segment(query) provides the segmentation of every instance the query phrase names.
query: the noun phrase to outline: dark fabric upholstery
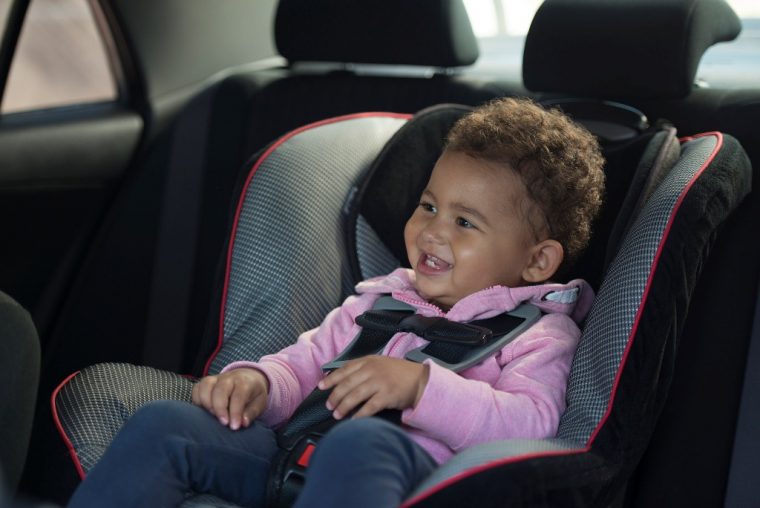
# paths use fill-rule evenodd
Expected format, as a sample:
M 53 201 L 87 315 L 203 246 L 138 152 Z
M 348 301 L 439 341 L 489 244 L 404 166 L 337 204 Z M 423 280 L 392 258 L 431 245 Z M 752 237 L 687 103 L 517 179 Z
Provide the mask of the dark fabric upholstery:
M 352 215 L 361 214 L 391 252 L 404 266 L 408 265 L 403 233 L 404 226 L 416 206 L 436 162 L 442 151 L 446 134 L 456 120 L 471 109 L 466 106 L 442 105 L 421 111 L 392 138 L 371 168 L 368 177 L 359 189 L 356 200 L 360 207 Z M 352 266 L 355 283 L 361 278 L 356 253 L 352 253 Z
M 626 478 L 636 465 L 647 447 L 656 422 L 666 402 L 675 371 L 678 349 L 682 342 L 688 343 L 692 336 L 683 334 L 684 325 L 695 286 L 722 225 L 751 189 L 751 170 L 747 156 L 735 139 L 729 136 L 723 136 L 723 145 L 708 169 L 701 175 L 684 198 L 673 220 L 667 240 L 663 247 L 655 275 L 651 282 L 649 297 L 643 310 L 648 319 L 641 319 L 617 388 L 616 400 L 606 424 L 600 431 L 594 443 L 594 450 L 618 460 L 622 474 L 614 484 L 621 488 Z
M 706 49 L 717 42 L 731 40 L 737 37 L 741 29 L 740 20 L 724 0 L 618 0 L 613 2 L 602 0 L 546 0 L 536 13 L 526 40 L 523 63 L 524 84 L 531 90 L 545 92 L 560 92 L 589 97 L 642 97 L 684 97 L 691 91 L 699 60 Z
M 0 485 L 4 484 L 11 491 L 15 490 L 21 475 L 25 461 L 31 430 L 37 391 L 40 363 L 40 346 L 34 325 L 28 312 L 5 293 L 0 292 L 0 474 L 4 474 L 4 478 L 0 478 Z
M 643 206 L 680 156 L 680 146 L 676 137 L 676 129 L 671 126 L 656 133 L 644 152 L 628 188 L 628 193 L 619 210 L 607 242 L 607 250 L 604 265 L 608 265 L 617 253 L 622 239 L 628 231 Z
M 588 246 L 569 270 L 572 277 L 584 278 L 595 288 L 599 288 L 606 265 L 606 257 L 605 253 L 608 245 L 608 240 L 620 213 L 622 204 L 628 194 L 631 181 L 643 154 L 655 133 L 650 131 L 626 143 L 604 148 L 603 153 L 606 160 L 605 169 L 605 190 L 604 203 L 599 214 L 592 224 L 592 234 Z M 569 274 L 558 274 L 558 277 L 565 277 Z
M 753 163 L 753 191 L 720 231 L 693 296 L 678 353 L 671 390 L 649 446 L 627 489 L 629 494 L 626 506 L 646 508 L 652 506 L 686 507 L 701 506 L 723 506 L 732 458 L 733 440 L 747 361 L 747 350 L 752 331 L 752 316 L 757 299 L 760 279 L 760 237 L 757 233 L 760 214 L 760 139 L 756 119 L 760 117 L 760 103 L 746 91 L 700 89 L 691 95 L 688 102 L 660 104 L 656 109 L 659 115 L 671 119 L 678 125 L 689 125 L 691 129 L 715 127 L 728 131 L 740 141 Z M 640 106 L 653 111 L 655 105 L 647 103 Z M 706 371 L 717 375 L 705 376 Z
M 504 95 L 512 95 L 513 91 L 481 81 L 453 76 L 437 75 L 430 78 L 356 75 L 348 72 L 335 72 L 327 74 L 295 72 L 288 77 L 274 81 L 257 92 L 247 106 L 249 118 L 253 120 L 247 126 L 246 139 L 248 155 L 290 130 L 312 122 L 340 115 L 371 111 L 386 111 L 402 113 L 414 113 L 436 104 L 449 103 L 476 105 Z M 256 117 L 267 121 L 255 121 Z
M 275 40 L 279 52 L 291 62 L 308 61 L 419 65 L 423 66 L 452 67 L 470 65 L 478 58 L 478 46 L 461 0 L 280 0 L 275 21 Z

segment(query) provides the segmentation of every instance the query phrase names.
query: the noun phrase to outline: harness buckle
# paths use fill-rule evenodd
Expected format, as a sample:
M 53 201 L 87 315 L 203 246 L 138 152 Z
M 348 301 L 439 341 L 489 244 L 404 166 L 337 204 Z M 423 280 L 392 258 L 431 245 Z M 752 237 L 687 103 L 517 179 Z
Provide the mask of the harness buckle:
M 429 341 L 440 341 L 471 345 L 485 345 L 492 337 L 492 331 L 484 327 L 467 323 L 453 322 L 441 317 L 428 317 L 417 314 L 413 314 L 404 318 L 399 322 L 398 331 L 411 332 Z
M 305 482 L 305 478 L 310 459 L 315 449 L 319 435 L 309 434 L 298 441 L 291 450 L 281 449 L 273 460 L 267 496 L 267 506 L 280 507 L 290 507 L 295 501 Z

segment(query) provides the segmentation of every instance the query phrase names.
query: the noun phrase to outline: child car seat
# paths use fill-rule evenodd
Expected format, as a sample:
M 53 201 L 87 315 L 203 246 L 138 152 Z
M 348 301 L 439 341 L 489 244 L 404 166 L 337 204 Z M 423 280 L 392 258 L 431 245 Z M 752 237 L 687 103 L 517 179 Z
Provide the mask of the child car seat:
M 677 141 L 672 130 L 648 134 L 649 145 L 635 172 L 612 174 L 620 168 L 607 168 L 609 179 L 633 181 L 637 199 L 628 199 L 612 227 L 623 238 L 608 268 L 596 267 L 598 279 L 605 274 L 586 324 L 570 377 L 568 406 L 555 439 L 501 441 L 467 449 L 442 466 L 412 494 L 404 505 L 582 505 L 609 503 L 643 452 L 667 390 L 681 326 L 699 270 L 720 225 L 750 189 L 749 161 L 735 139 L 715 132 Z M 254 359 L 292 343 L 301 331 L 317 325 L 329 310 L 339 304 L 358 280 L 387 272 L 404 259 L 402 228 L 440 152 L 445 132 L 469 108 L 443 105 L 423 111 L 410 120 L 406 115 L 373 113 L 345 116 L 313 124 L 289 133 L 253 159 L 239 195 L 221 282 L 217 345 L 206 365 L 206 373 L 217 373 L 227 363 L 241 358 Z M 82 476 L 94 465 L 124 420 L 141 404 L 159 398 L 189 399 L 192 379 L 146 367 L 118 364 L 99 364 L 72 375 L 54 393 L 52 403 L 60 431 Z M 607 236 L 596 236 L 588 250 L 608 252 Z M 227 507 L 222 501 L 198 496 L 187 501 L 187 507 L 208 502 Z M 607 209 L 618 210 L 620 203 L 607 203 Z
M 576 98 L 619 101 L 642 110 L 653 120 L 663 117 L 677 125 L 682 135 L 717 128 L 736 136 L 743 143 L 753 161 L 758 154 L 751 140 L 757 112 L 750 101 L 736 100 L 742 93 L 719 86 L 711 87 L 698 79 L 708 68 L 698 69 L 703 51 L 717 42 L 734 40 L 742 30 L 742 23 L 725 0 L 684 0 L 594 1 L 577 2 L 543 1 L 532 22 L 524 47 L 523 80 L 535 98 Z M 626 487 L 626 493 L 620 504 L 630 508 L 656 506 L 719 506 L 728 501 L 727 484 L 736 478 L 735 466 L 738 437 L 739 394 L 753 385 L 744 381 L 748 347 L 752 333 L 752 319 L 758 295 L 760 244 L 756 235 L 759 199 L 756 193 L 745 201 L 721 234 L 695 290 L 691 304 L 668 398 L 646 451 Z

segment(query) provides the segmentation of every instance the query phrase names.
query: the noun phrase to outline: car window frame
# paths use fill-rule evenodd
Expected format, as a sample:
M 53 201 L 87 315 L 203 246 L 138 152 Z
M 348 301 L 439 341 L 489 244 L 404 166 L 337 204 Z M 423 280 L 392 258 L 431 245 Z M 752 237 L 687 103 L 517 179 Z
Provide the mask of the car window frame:
M 70 110 L 75 110 L 79 112 L 91 110 L 95 112 L 103 110 L 104 106 L 125 106 L 135 94 L 134 79 L 129 79 L 135 73 L 129 73 L 127 69 L 134 69 L 125 41 L 118 28 L 119 24 L 113 21 L 114 13 L 98 0 L 85 0 L 91 14 L 106 57 L 106 62 L 114 84 L 114 95 L 113 99 L 85 101 L 49 106 L 45 106 L 10 112 L 0 110 L 0 118 L 43 118 L 47 114 L 57 112 L 64 113 Z M 12 0 L 0 38 L 0 108 L 2 106 L 17 48 L 32 0 Z

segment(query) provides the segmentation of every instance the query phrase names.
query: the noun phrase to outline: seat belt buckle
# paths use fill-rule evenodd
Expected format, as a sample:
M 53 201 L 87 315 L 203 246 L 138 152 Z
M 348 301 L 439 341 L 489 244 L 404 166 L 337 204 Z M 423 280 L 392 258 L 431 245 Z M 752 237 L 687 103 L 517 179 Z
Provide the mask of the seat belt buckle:
M 296 461 L 296 465 L 304 469 L 308 467 L 311 456 L 315 450 L 316 444 L 308 440 L 304 449 Z
M 281 448 L 273 460 L 267 491 L 267 501 L 266 506 L 281 508 L 290 507 L 294 504 L 305 482 L 306 472 L 317 443 L 321 434 L 308 434 L 298 440 L 292 448 Z
M 307 436 L 297 443 L 285 464 L 283 480 L 286 482 L 297 479 L 302 482 L 309 464 L 312 455 L 316 447 L 318 437 Z

